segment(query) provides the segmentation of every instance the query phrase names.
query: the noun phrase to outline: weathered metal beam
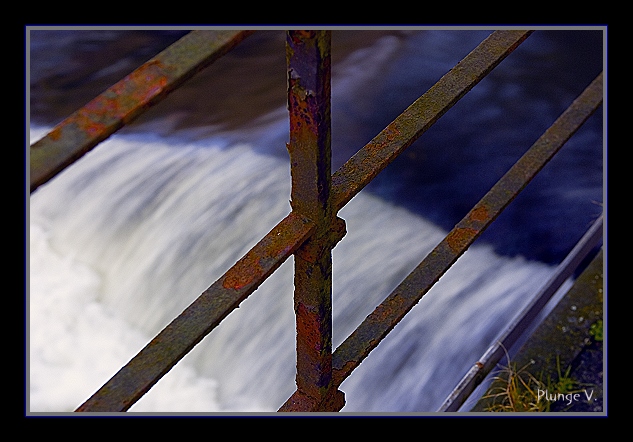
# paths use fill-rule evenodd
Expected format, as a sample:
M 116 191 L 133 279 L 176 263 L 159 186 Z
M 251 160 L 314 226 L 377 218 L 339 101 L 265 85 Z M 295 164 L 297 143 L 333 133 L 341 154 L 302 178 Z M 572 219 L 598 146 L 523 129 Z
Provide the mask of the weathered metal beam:
M 496 31 L 488 37 L 382 131 L 333 174 L 332 181 L 332 194 L 334 209 L 336 213 L 344 206 L 404 150 L 409 146 L 427 130 L 458 101 L 529 36 L 532 31 L 514 31 Z
M 251 31 L 193 31 L 170 46 L 94 99 L 56 126 L 51 132 L 30 147 L 30 191 L 32 192 L 82 156 L 123 126 L 137 117 L 151 106 L 159 102 L 169 93 L 190 77 L 219 58 L 253 32 Z
M 315 234 L 295 253 L 294 296 L 294 306 L 296 318 L 297 389 L 317 403 L 327 407 L 332 375 L 332 261 L 331 252 L 334 241 L 338 241 L 344 233 L 344 226 L 333 239 L 332 231 L 333 223 L 330 198 L 331 172 L 331 31 L 288 31 L 286 43 L 289 117 L 290 123 L 290 140 L 287 146 L 290 157 L 292 182 L 291 203 L 293 210 L 313 221 L 316 225 Z
M 596 110 L 603 102 L 603 77 L 602 72 L 553 124 L 471 210 L 405 279 L 360 325 L 333 353 L 333 381 L 335 385 L 340 385 L 362 361 L 366 357 L 454 263 L 531 180 L 560 149 L 564 144 Z
M 144 348 L 83 404 L 75 411 L 88 412 L 107 412 L 125 411 L 137 401 L 164 375 L 249 295 L 312 235 L 315 229 L 315 224 L 295 212 L 291 212 L 239 261 L 203 293 L 164 329 Z

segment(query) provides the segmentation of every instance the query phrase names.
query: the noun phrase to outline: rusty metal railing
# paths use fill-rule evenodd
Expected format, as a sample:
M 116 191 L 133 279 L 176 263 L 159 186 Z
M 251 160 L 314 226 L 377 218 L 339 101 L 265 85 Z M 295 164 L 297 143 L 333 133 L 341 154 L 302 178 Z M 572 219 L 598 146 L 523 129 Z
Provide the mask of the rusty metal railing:
M 529 36 L 531 31 L 495 31 L 331 176 L 330 119 L 330 31 L 288 31 L 286 42 L 290 139 L 287 147 L 290 155 L 292 183 L 292 211 L 234 265 L 145 346 L 140 352 L 75 411 L 126 411 L 287 259 L 293 254 L 295 259 L 294 299 L 297 333 L 297 389 L 278 411 L 340 411 L 346 402 L 339 386 L 392 329 L 481 234 L 602 103 L 603 78 L 601 73 L 554 123 L 436 247 L 336 350 L 332 351 L 332 270 L 331 249 L 345 236 L 345 222 L 335 215 L 367 184 Z M 161 53 L 57 126 L 44 138 L 31 146 L 31 192 L 203 67 L 216 59 L 247 36 L 250 32 L 228 32 L 194 31 Z
M 151 106 L 159 102 L 182 83 L 229 51 L 245 38 L 253 32 L 247 31 L 196 31 L 186 35 L 107 90 L 55 127 L 53 131 L 33 145 L 30 151 L 30 187 L 31 193 L 40 185 L 45 183 L 92 148 L 138 116 Z

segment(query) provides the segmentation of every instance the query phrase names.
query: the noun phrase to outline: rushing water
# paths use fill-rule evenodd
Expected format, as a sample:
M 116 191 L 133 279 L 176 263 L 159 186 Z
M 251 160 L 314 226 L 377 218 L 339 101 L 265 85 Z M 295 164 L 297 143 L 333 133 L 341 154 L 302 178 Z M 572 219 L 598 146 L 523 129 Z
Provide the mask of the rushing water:
M 30 411 L 62 412 L 75 409 L 289 212 L 289 168 L 284 146 L 288 137 L 282 33 L 272 31 L 257 37 L 210 67 L 209 72 L 150 111 L 148 115 L 103 143 L 30 197 L 29 384 Z M 333 290 L 334 346 L 338 345 L 412 269 L 598 73 L 602 62 L 601 43 L 595 32 L 569 33 L 543 32 L 532 37 L 338 214 L 347 221 L 348 234 L 334 250 Z M 602 209 L 602 119 L 596 114 L 499 219 L 341 386 L 348 401 L 343 411 L 435 411 L 462 376 L 551 273 L 556 264 Z M 294 390 L 294 315 L 292 307 L 292 260 L 288 261 L 130 410 L 135 411 L 275 411 Z M 333 163 L 337 167 L 490 33 L 481 31 L 428 31 L 343 32 L 333 35 Z M 153 55 L 148 48 L 177 38 L 180 33 L 72 32 L 31 32 L 31 135 L 34 142 L 63 112 L 83 104 L 133 67 Z M 110 54 L 128 47 L 125 57 Z M 108 48 L 102 60 L 91 56 Z

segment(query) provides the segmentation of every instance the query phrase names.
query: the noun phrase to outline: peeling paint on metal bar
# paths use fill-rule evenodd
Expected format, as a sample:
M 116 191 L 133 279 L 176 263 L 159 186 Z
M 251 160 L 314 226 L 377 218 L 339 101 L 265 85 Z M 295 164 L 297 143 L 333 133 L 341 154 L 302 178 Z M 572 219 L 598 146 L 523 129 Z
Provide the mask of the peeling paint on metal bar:
M 408 312 L 429 290 L 503 210 L 559 150 L 564 144 L 597 109 L 603 102 L 603 77 L 601 73 L 551 126 L 455 227 L 445 238 L 361 324 L 335 351 L 333 357 L 333 367 L 334 385 L 338 386 L 379 343 Z
M 251 31 L 192 31 L 144 64 L 56 126 L 51 132 L 30 147 L 30 193 L 45 183 L 119 129 L 133 120 L 154 104 L 158 103 L 170 92 L 196 73 L 226 53 L 253 32 Z
M 344 206 L 405 149 L 427 130 L 459 100 L 530 35 L 532 31 L 496 31 L 488 37 L 382 131 L 332 175 L 332 194 L 334 210 L 338 211 Z
M 318 223 L 328 225 L 330 221 L 331 141 L 331 58 L 330 49 L 331 31 L 289 31 L 287 37 L 288 105 L 290 125 L 290 139 L 287 145 L 290 156 L 292 182 L 291 201 L 292 208 L 309 217 Z
M 313 223 L 295 212 L 291 212 L 239 261 L 203 293 L 91 397 L 75 411 L 85 412 L 114 411 L 125 411 L 137 401 L 163 376 L 247 297 L 313 234 L 315 227 Z

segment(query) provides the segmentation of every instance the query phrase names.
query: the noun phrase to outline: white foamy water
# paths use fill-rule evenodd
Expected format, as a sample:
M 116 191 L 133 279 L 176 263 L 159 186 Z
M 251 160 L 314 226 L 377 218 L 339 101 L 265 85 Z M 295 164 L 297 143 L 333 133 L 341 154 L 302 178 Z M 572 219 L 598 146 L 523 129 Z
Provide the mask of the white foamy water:
M 226 146 L 212 140 L 191 145 L 152 137 L 115 135 L 30 196 L 29 396 L 31 413 L 73 411 L 289 212 L 289 163 L 257 152 L 248 145 Z M 341 386 L 348 400 L 343 412 L 435 411 L 468 369 L 487 348 L 507 322 L 525 305 L 551 273 L 551 267 L 517 258 L 499 257 L 488 246 L 475 244 Z M 173 412 L 276 411 L 295 389 L 295 337 L 292 292 L 292 259 L 288 261 L 129 411 Z M 334 346 L 338 346 L 447 233 L 419 217 L 363 192 L 338 214 L 347 221 L 348 234 L 334 250 L 333 285 Z M 32 139 L 37 139 L 45 130 L 33 129 Z

